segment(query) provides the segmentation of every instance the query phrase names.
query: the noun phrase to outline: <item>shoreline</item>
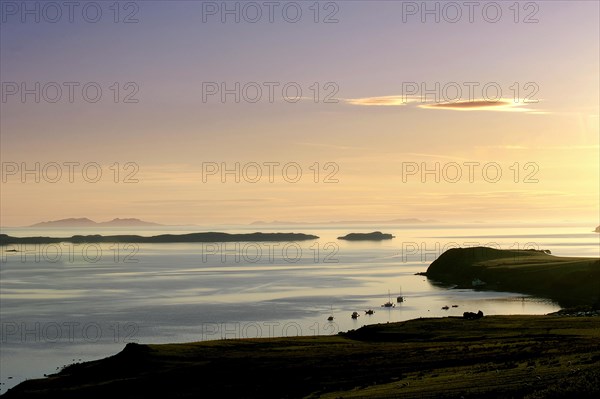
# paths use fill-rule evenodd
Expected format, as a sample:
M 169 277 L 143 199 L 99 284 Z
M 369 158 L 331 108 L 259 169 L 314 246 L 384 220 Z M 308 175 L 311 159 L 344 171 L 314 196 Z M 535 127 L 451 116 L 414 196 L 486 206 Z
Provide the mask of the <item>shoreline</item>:
M 470 288 L 485 291 L 503 291 L 516 292 L 549 299 L 556 302 L 563 308 L 585 307 L 600 308 L 600 258 L 568 257 L 553 256 L 548 251 L 520 250 L 499 250 L 486 247 L 451 248 L 431 263 L 426 272 L 421 274 L 431 280 L 445 284 L 452 284 L 457 288 Z
M 535 399 L 558 391 L 575 398 L 598 393 L 600 374 L 595 366 L 600 359 L 600 317 L 545 316 L 486 316 L 475 321 L 458 317 L 424 318 L 395 323 L 370 325 L 333 336 L 221 340 L 161 345 L 129 344 L 118 354 L 96 361 L 70 365 L 58 373 L 43 379 L 25 381 L 7 392 L 5 398 L 30 398 L 51 393 L 62 397 L 169 397 L 176 393 L 180 397 L 196 397 L 200 395 L 259 398 L 292 397 L 407 397 L 495 397 L 508 394 Z
M 428 278 L 441 277 L 448 282 L 468 285 L 475 275 L 490 282 L 479 288 L 491 291 L 498 286 L 507 291 L 506 277 L 513 283 L 532 282 L 526 276 L 549 280 L 564 294 L 580 288 L 581 275 L 591 282 L 591 292 L 584 291 L 577 308 L 565 309 L 546 315 L 499 315 L 479 317 L 473 320 L 463 317 L 419 318 L 401 322 L 368 325 L 333 336 L 310 336 L 206 341 L 174 344 L 129 344 L 118 354 L 100 360 L 69 365 L 61 371 L 46 378 L 25 381 L 12 388 L 2 397 L 13 398 L 39 397 L 51 393 L 66 397 L 103 398 L 107 396 L 148 397 L 170 397 L 175 393 L 181 397 L 224 395 L 228 397 L 398 397 L 448 397 L 515 396 L 536 399 L 558 392 L 568 397 L 582 397 L 600 388 L 600 373 L 594 366 L 600 361 L 600 312 L 586 310 L 594 307 L 596 280 L 589 278 L 598 272 L 599 258 L 560 258 L 541 251 L 517 251 L 505 251 L 477 247 L 448 250 L 432 263 L 425 274 Z M 539 287 L 512 291 L 539 296 Z M 169 381 L 154 390 L 155 383 L 161 380 Z M 474 313 L 478 309 L 460 309 Z M 476 377 L 476 382 L 464 376 Z

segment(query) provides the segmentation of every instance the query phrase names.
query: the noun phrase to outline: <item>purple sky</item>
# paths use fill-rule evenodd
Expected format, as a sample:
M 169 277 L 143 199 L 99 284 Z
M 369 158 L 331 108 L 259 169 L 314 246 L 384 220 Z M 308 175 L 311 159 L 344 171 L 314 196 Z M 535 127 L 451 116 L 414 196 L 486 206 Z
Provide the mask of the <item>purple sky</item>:
M 66 7 L 60 19 L 48 2 L 2 2 L 0 32 L 1 102 L 2 225 L 11 226 L 67 217 L 138 217 L 165 223 L 212 223 L 277 219 L 291 220 L 390 219 L 401 217 L 448 220 L 520 220 L 523 213 L 536 220 L 553 220 L 558 209 L 566 220 L 598 220 L 599 143 L 598 131 L 599 9 L 596 1 L 477 2 L 471 23 L 465 2 L 426 2 L 429 8 L 439 7 L 439 24 L 434 13 L 421 16 L 422 2 L 362 1 L 318 2 L 274 2 L 273 24 L 263 2 L 239 2 L 240 22 L 230 13 L 223 24 L 220 11 L 237 7 L 235 2 L 153 1 L 120 2 L 117 16 L 112 1 L 79 2 L 70 21 Z M 233 167 L 237 161 L 242 166 L 272 162 L 300 164 L 304 177 L 294 184 L 279 176 L 273 181 L 221 183 L 220 173 L 203 182 L 202 173 L 208 162 Z M 98 163 L 105 177 L 95 184 L 80 177 L 50 184 L 42 173 L 40 184 L 12 172 L 11 166 L 35 168 L 36 161 L 43 165 L 67 162 Z M 452 182 L 449 176 L 403 175 L 408 164 L 429 167 L 457 162 L 465 173 L 464 162 L 498 163 L 504 178 L 492 183 L 484 176 Z M 423 103 L 420 92 L 407 95 L 407 82 L 431 88 L 457 85 L 464 89 L 458 105 L 428 96 Z M 499 87 L 507 106 L 485 107 L 468 101 L 482 101 L 484 85 Z M 137 164 L 136 184 L 113 183 L 115 161 L 122 181 L 125 163 Z M 207 86 L 235 88 L 239 81 L 239 104 L 233 96 L 206 95 Z M 103 91 L 98 103 L 87 101 L 80 88 L 91 83 Z M 286 84 L 301 88 L 303 97 L 293 104 L 280 91 Z M 327 164 L 335 164 L 337 182 L 323 183 Z M 33 93 L 21 98 L 22 85 L 33 90 L 40 81 L 39 104 Z M 51 103 L 55 84 L 63 88 L 59 101 Z M 74 82 L 74 100 L 70 103 L 65 82 Z M 263 13 L 256 23 L 250 23 L 257 4 Z M 252 103 L 255 85 L 262 89 L 262 98 Z M 35 13 L 22 15 L 24 7 L 40 10 L 38 23 Z M 268 82 L 275 88 L 273 102 L 268 101 Z M 524 176 L 534 172 L 537 182 L 524 183 Z M 103 10 L 97 23 L 90 22 L 96 9 Z M 303 14 L 297 23 L 290 23 L 299 7 Z M 466 98 L 468 85 L 474 85 L 474 99 Z M 315 162 L 320 173 L 313 182 Z M 458 17 L 454 5 L 459 5 L 463 16 Z

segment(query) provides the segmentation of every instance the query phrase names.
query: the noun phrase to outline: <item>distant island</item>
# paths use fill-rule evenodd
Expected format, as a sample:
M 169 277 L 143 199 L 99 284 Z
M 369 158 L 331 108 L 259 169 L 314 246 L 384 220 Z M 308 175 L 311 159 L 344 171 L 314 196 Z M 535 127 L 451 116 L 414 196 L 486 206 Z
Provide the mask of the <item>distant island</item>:
M 190 243 L 213 242 L 273 242 L 296 241 L 310 240 L 319 238 L 318 236 L 300 233 L 264 233 L 232 234 L 217 232 L 202 232 L 176 235 L 170 234 L 166 234 L 146 237 L 137 235 L 112 235 L 108 236 L 96 235 L 76 235 L 69 237 L 14 237 L 4 234 L 0 234 L 0 246 L 16 244 L 48 244 L 66 242 L 81 244 L 82 243 Z
M 41 222 L 26 227 L 40 227 L 44 228 L 63 227 L 132 227 L 155 226 L 163 226 L 157 223 L 144 221 L 134 218 L 116 218 L 112 220 L 104 222 L 96 222 L 87 218 L 69 218 L 58 220 Z
M 397 224 L 411 224 L 434 223 L 439 223 L 439 221 L 433 220 L 423 220 L 415 218 L 407 218 L 403 219 L 397 219 L 378 221 L 364 221 L 356 220 L 338 221 L 316 222 L 303 222 L 281 221 L 276 221 L 278 220 L 268 222 L 264 221 L 256 221 L 249 224 L 251 225 L 328 225 L 332 224 L 351 225 L 361 225 L 368 224 L 366 225 Z
M 376 232 L 366 233 L 350 233 L 345 236 L 339 237 L 337 238 L 341 240 L 358 241 L 364 240 L 369 241 L 373 241 L 386 240 L 396 238 L 392 234 L 388 234 L 377 231 Z
M 557 302 L 563 307 L 584 306 L 600 307 L 600 258 L 557 257 L 544 250 L 501 250 L 485 247 L 451 248 L 442 254 L 429 266 L 425 275 L 430 279 L 447 284 L 452 284 L 459 288 L 474 288 L 488 290 L 519 292 L 531 295 L 548 298 Z
M 600 226 L 596 227 L 595 231 L 596 233 L 600 233 Z

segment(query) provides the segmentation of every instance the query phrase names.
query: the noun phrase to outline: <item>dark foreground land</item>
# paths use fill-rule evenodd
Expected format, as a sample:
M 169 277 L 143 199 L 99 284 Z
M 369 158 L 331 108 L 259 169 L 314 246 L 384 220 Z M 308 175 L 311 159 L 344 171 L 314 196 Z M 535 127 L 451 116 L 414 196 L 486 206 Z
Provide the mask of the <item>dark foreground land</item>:
M 355 398 L 596 398 L 600 391 L 600 317 L 542 316 L 487 316 L 477 320 L 458 318 L 419 319 L 398 323 L 368 326 L 342 335 L 263 339 L 227 340 L 183 344 L 153 345 L 130 344 L 119 354 L 102 360 L 72 365 L 57 374 L 44 379 L 27 381 L 8 391 L 5 398 L 33 398 L 42 397 L 65 398 L 238 398 L 300 398 L 304 397 Z

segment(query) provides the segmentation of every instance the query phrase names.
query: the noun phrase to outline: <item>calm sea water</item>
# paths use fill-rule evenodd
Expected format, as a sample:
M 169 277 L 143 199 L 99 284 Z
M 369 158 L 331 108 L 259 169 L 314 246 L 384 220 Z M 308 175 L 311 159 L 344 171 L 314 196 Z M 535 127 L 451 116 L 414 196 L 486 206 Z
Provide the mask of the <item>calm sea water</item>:
M 147 235 L 204 231 L 252 232 L 257 231 L 305 232 L 318 235 L 320 239 L 295 243 L 159 244 L 79 245 L 69 244 L 17 247 L 22 252 L 2 252 L 0 275 L 1 360 L 0 393 L 28 378 L 38 378 L 70 363 L 97 359 L 117 353 L 127 342 L 156 343 L 199 341 L 211 339 L 331 334 L 369 324 L 432 316 L 461 315 L 465 311 L 482 311 L 486 314 L 543 314 L 558 310 L 556 303 L 515 293 L 488 292 L 439 286 L 414 273 L 422 271 L 447 248 L 459 246 L 487 245 L 502 249 L 523 248 L 549 249 L 557 256 L 600 256 L 600 236 L 585 225 L 516 227 L 482 225 L 454 226 L 413 225 L 388 226 L 379 229 L 396 235 L 396 239 L 379 242 L 348 242 L 335 239 L 347 233 L 373 231 L 362 226 L 214 226 L 210 228 L 177 227 L 128 230 L 46 229 L 42 230 L 7 228 L 2 233 L 18 236 L 69 236 L 75 234 L 136 234 Z M 390 296 L 393 302 L 401 292 L 407 300 L 393 308 L 380 307 Z M 356 321 L 349 317 L 354 310 L 362 314 Z M 364 313 L 368 308 L 376 311 L 370 316 Z M 333 322 L 326 321 L 330 313 L 335 317 Z M 441 307 L 459 305 L 446 310 Z

